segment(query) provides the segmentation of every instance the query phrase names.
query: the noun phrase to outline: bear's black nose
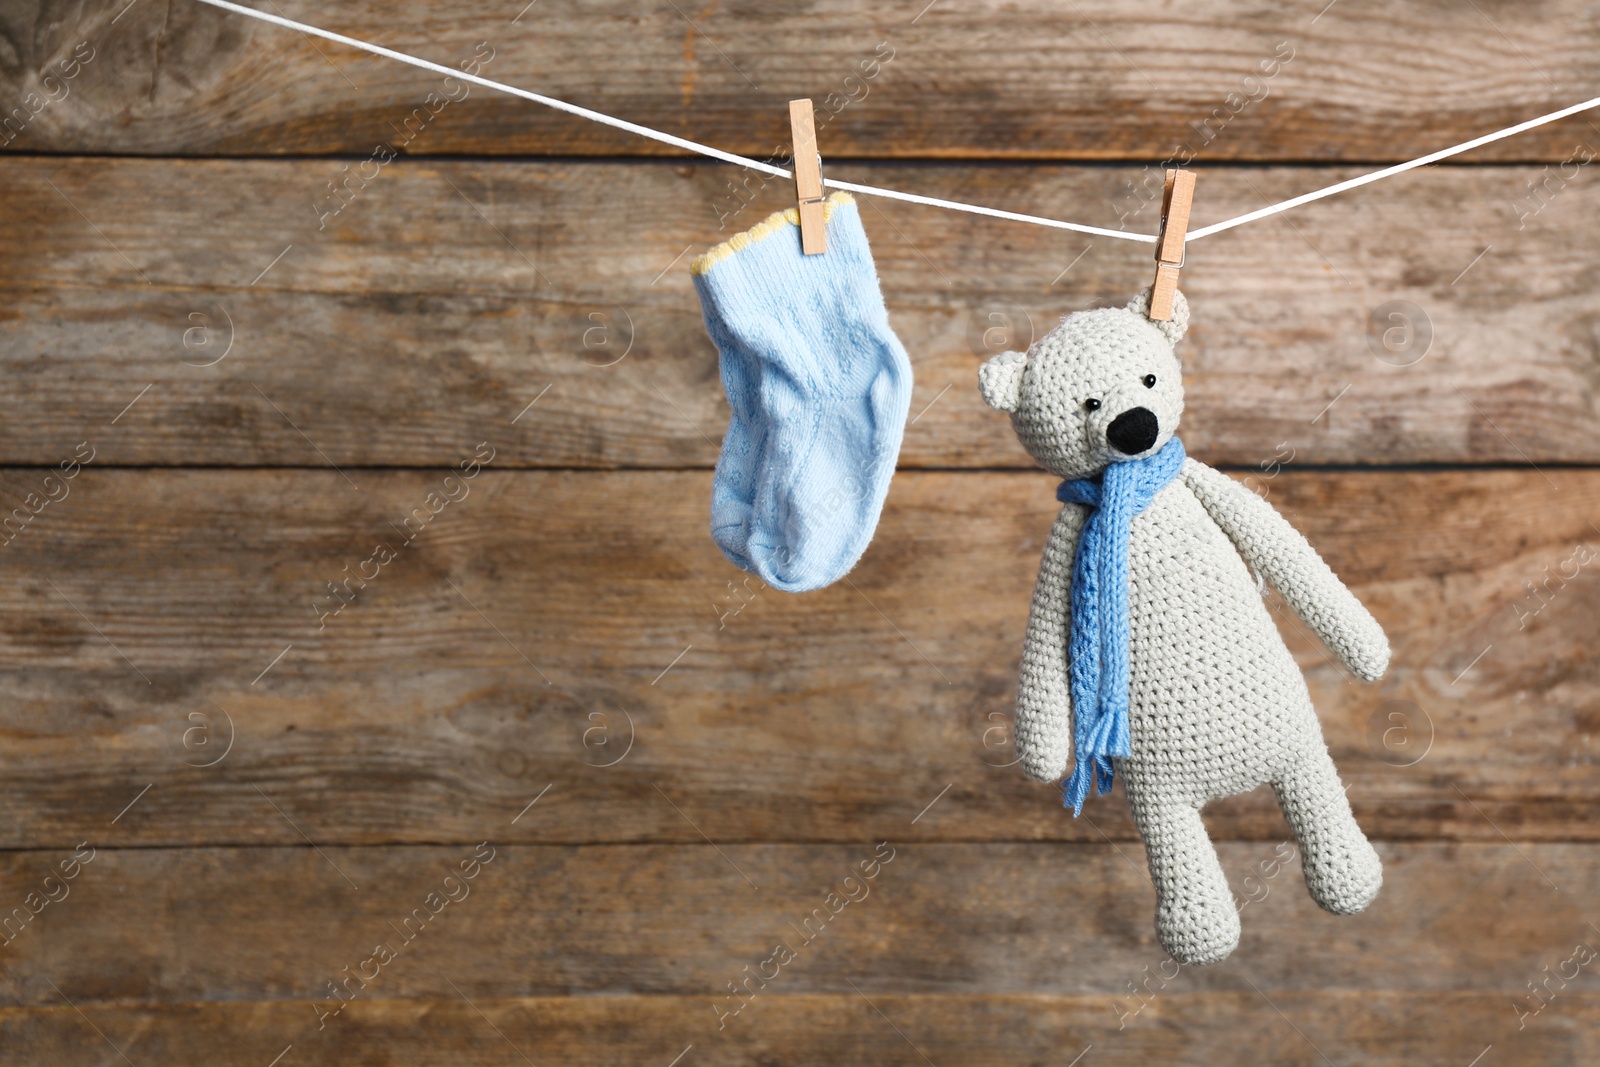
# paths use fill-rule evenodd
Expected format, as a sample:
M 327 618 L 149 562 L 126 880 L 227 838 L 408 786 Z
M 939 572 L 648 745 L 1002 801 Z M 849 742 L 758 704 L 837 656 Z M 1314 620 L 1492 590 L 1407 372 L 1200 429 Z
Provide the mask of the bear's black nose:
M 1159 420 L 1153 412 L 1143 407 L 1136 407 L 1120 413 L 1110 424 L 1106 432 L 1107 439 L 1112 446 L 1124 454 L 1133 455 L 1147 451 L 1159 437 Z

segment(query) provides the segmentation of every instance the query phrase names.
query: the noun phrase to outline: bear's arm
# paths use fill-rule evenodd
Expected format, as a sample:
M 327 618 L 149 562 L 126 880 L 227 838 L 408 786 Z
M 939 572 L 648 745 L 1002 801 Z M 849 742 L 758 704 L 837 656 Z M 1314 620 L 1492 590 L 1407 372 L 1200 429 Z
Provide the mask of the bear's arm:
M 1351 671 L 1369 682 L 1382 677 L 1391 654 L 1388 641 L 1377 621 L 1331 570 L 1305 538 L 1265 500 L 1223 474 L 1191 458 L 1186 461 L 1179 475 L 1244 558 L 1284 599 Z
M 1033 595 L 1024 643 L 1015 716 L 1016 750 L 1026 774 L 1035 781 L 1052 782 L 1063 779 L 1070 758 L 1073 726 L 1068 671 L 1068 645 L 1070 622 L 1070 585 L 1077 543 L 1087 513 L 1080 505 L 1070 504 L 1063 506 L 1050 532 Z

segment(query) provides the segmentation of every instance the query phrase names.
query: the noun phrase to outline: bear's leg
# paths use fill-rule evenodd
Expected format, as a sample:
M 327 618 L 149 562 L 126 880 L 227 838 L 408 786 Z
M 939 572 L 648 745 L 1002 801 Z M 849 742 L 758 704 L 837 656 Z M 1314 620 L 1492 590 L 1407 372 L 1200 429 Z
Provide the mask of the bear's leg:
M 1377 895 L 1382 883 L 1382 863 L 1355 820 L 1331 757 L 1323 746 L 1318 747 L 1272 784 L 1280 804 L 1301 848 L 1303 871 L 1310 895 L 1323 909 L 1336 914 L 1354 914 L 1364 909 Z
M 1147 794 L 1134 784 L 1130 775 L 1126 783 L 1131 809 L 1146 848 L 1150 874 L 1157 893 L 1156 927 L 1162 946 L 1179 964 L 1215 963 L 1227 957 L 1237 945 L 1240 932 L 1238 910 L 1197 806 L 1181 798 Z

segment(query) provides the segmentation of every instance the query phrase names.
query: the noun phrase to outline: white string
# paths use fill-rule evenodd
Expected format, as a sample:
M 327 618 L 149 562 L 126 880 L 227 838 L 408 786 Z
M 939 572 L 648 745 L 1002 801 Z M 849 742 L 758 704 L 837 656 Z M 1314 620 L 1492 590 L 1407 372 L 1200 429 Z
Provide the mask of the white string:
M 824 178 L 823 184 L 830 187 L 914 203 L 972 213 L 992 217 L 1095 235 L 1154 244 L 1157 240 L 1157 236 L 1109 229 L 1083 224 L 1072 223 L 1026 214 L 1018 213 L 871 186 Z
M 793 178 L 789 170 L 689 140 L 606 114 L 306 24 L 224 0 L 198 0 L 210 6 L 294 30 L 521 98 L 688 151 L 785 179 Z M 1600 106 L 1600 97 L 1594 98 L 1414 159 L 1354 178 L 1189 232 L 1186 238 L 1189 242 L 1445 159 Z M 826 178 L 824 186 L 902 201 L 1111 238 L 1154 244 L 1157 236 L 1069 222 Z
M 755 160 L 743 157 L 559 100 L 472 74 L 293 20 L 222 0 L 199 0 L 214 7 L 319 37 L 427 70 L 496 90 L 696 153 L 784 178 L 792 177 L 789 171 Z
M 1285 201 L 1189 232 L 1185 240 L 1190 241 L 1277 214 L 1283 211 L 1457 155 L 1489 143 L 1510 137 L 1551 122 L 1600 107 L 1600 96 L 1406 162 L 1350 179 Z
M 296 21 L 223 0 L 199 0 L 211 6 L 321 38 L 447 76 L 495 90 L 695 153 L 781 178 L 793 178 L 789 170 L 715 148 L 573 104 Z M 1155 236 L 1062 221 L 824 178 L 824 186 L 910 202 L 1117 239 L 1155 244 Z

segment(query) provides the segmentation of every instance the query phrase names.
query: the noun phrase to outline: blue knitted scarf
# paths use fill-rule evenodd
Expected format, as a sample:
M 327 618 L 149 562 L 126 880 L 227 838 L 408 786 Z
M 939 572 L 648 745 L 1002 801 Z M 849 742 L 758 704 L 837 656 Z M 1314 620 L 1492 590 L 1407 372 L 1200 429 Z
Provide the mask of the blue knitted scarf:
M 1071 589 L 1070 650 L 1070 691 L 1073 707 L 1075 769 L 1064 786 L 1065 802 L 1078 816 L 1093 784 L 1097 783 L 1100 796 L 1110 791 L 1114 776 L 1112 758 L 1129 756 L 1129 546 L 1132 521 L 1177 474 L 1187 454 L 1178 438 L 1174 436 L 1161 450 L 1146 458 L 1113 463 L 1097 478 L 1064 481 L 1056 492 L 1060 502 L 1085 504 L 1093 508 L 1081 532 L 1076 549 Z

